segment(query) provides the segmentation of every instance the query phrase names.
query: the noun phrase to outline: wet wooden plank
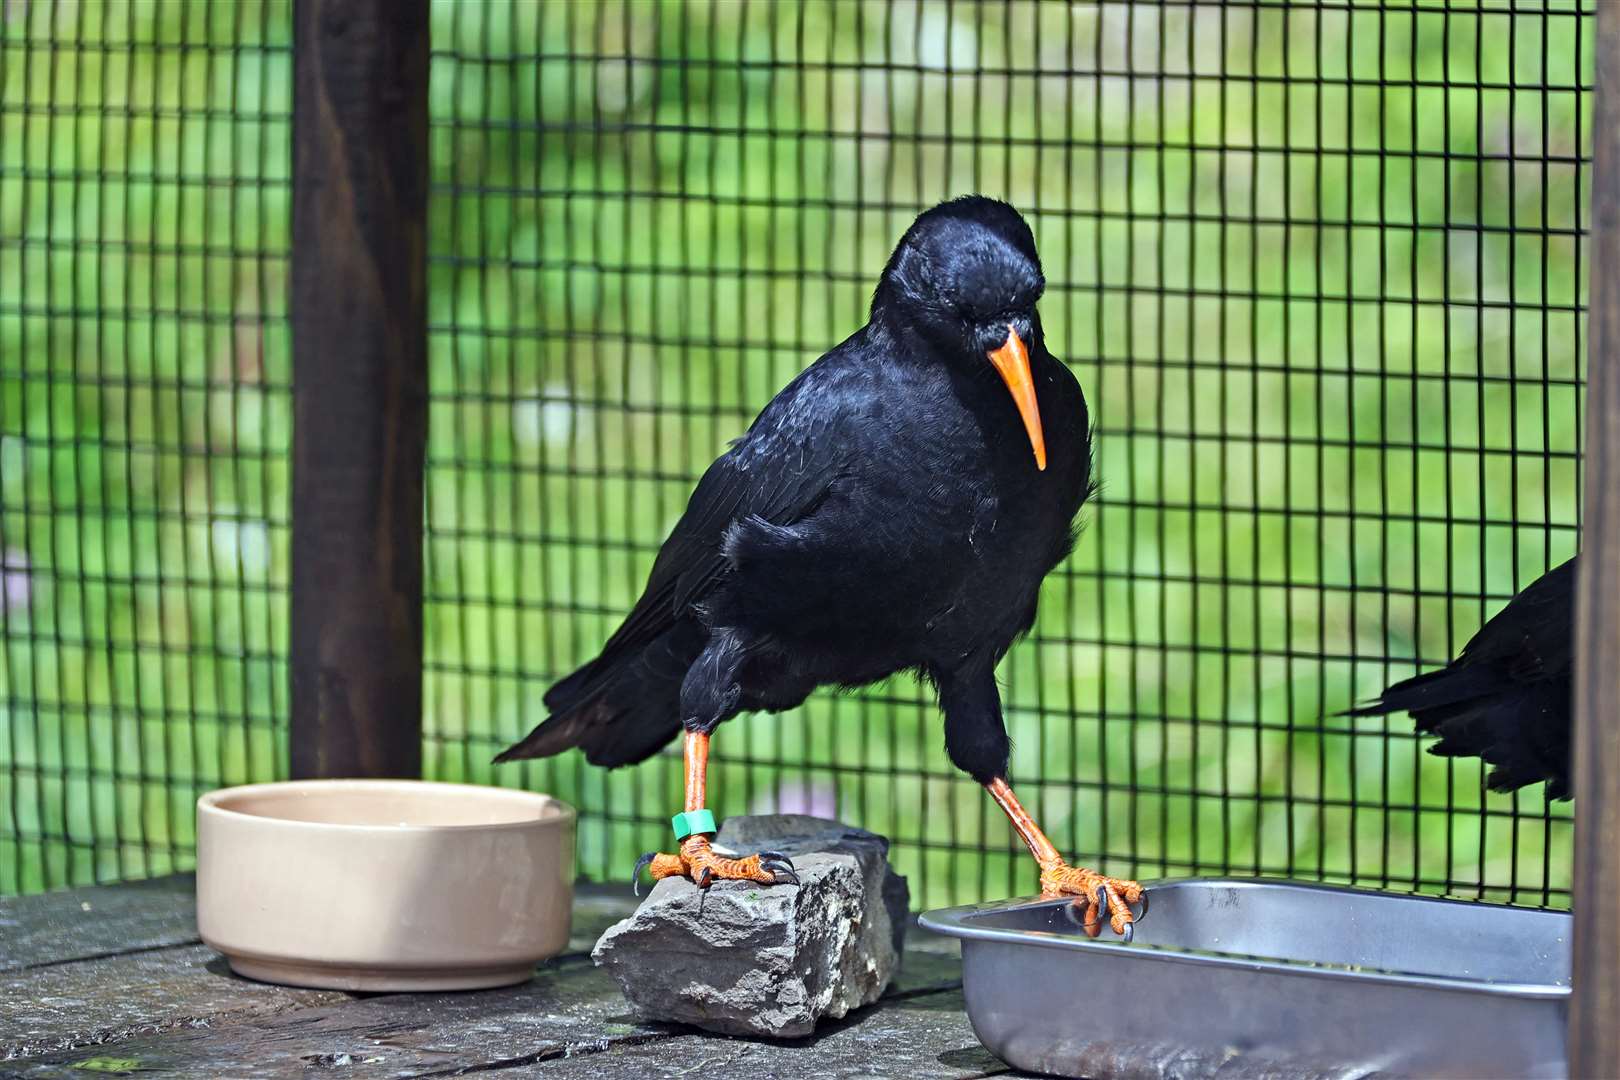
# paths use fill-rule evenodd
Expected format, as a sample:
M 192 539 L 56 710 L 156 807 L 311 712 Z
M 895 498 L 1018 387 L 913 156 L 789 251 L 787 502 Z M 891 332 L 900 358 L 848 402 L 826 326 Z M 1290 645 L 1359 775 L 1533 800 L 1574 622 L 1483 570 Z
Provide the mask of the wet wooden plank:
M 350 1000 L 349 996 L 335 991 L 302 990 L 256 983 L 231 975 L 222 958 L 207 946 L 193 944 L 38 967 L 0 976 L 0 1061 L 99 1045 L 175 1030 L 223 1025 L 248 1018 Z
M 783 1041 L 745 1040 L 687 1030 L 670 1032 L 661 1038 L 611 1038 L 596 1047 L 576 1047 L 571 1054 L 545 1056 L 526 1063 L 525 1075 L 588 1076 L 608 1080 L 738 1070 L 752 1078 L 915 1076 L 962 1078 L 1019 1075 L 980 1046 L 966 1018 L 959 990 L 900 995 L 825 1027 L 810 1038 Z M 454 1074 L 447 1070 L 423 1075 L 446 1076 Z
M 583 957 L 573 957 L 542 971 L 530 984 L 503 990 L 450 994 L 383 995 L 199 1028 L 170 1029 L 84 1050 L 46 1054 L 12 1064 L 16 1076 L 84 1079 L 86 1058 L 112 1059 L 136 1070 L 199 1076 L 278 1077 L 314 1069 L 341 1069 L 346 1077 L 395 1077 L 512 1067 L 570 1054 L 591 1053 L 622 1039 L 659 1037 L 669 1030 L 640 1024 L 631 1017 L 615 983 Z
M 197 942 L 193 878 L 189 873 L 119 885 L 90 887 L 14 898 L 0 898 L 0 973 L 100 956 Z
M 587 955 L 605 930 L 614 923 L 630 915 L 640 901 L 626 885 L 607 885 L 596 883 L 583 883 L 576 885 L 570 936 L 566 954 L 582 953 Z
M 833 1025 L 811 1039 L 777 1043 L 749 1042 L 642 1023 L 632 1017 L 614 982 L 582 958 L 573 958 L 541 972 L 530 985 L 505 990 L 445 995 L 386 995 L 200 1029 L 176 1028 L 75 1052 L 48 1054 L 14 1064 L 15 1075 L 32 1080 L 83 1080 L 86 1061 L 115 1062 L 131 1073 L 148 1071 L 255 1078 L 332 1068 L 354 1078 L 420 1077 L 601 1062 L 607 1076 L 671 1075 L 660 1061 L 688 1068 L 707 1057 L 746 1062 L 753 1074 L 771 1076 L 873 1075 L 982 1076 L 1004 1070 L 980 1049 L 963 1014 L 958 990 L 930 991 L 892 998 Z
M 936 937 L 914 929 L 908 936 L 908 944 L 902 960 L 901 968 L 885 994 L 890 997 L 910 996 L 927 992 L 958 990 L 961 986 L 961 964 L 959 956 L 927 948 L 914 948 L 911 943 L 914 939 L 922 938 L 929 943 Z
M 636 1021 L 614 983 L 581 954 L 554 962 L 526 986 L 482 993 L 435 995 L 384 995 L 369 998 L 261 985 L 231 977 L 219 956 L 196 946 L 33 970 L 16 976 L 17 986 L 0 983 L 0 1031 L 7 1032 L 0 1057 L 27 1057 L 11 1064 L 20 1076 L 83 1076 L 85 1061 L 138 1063 L 138 1068 L 240 1076 L 273 1076 L 310 1067 L 340 1067 L 358 1076 L 399 1076 L 507 1068 L 602 1051 L 619 1044 L 677 1037 L 680 1030 Z M 894 1007 L 916 1013 L 919 999 L 943 995 L 952 1000 L 959 969 L 952 957 L 912 951 L 894 988 L 899 997 L 860 1014 L 861 1024 Z M 865 1039 L 887 1038 L 890 1030 L 909 1032 L 907 1046 L 921 1047 L 939 1018 L 906 1017 L 899 1028 L 886 1022 L 863 1028 Z
M 803 1078 L 911 1077 L 968 1078 L 1017 1075 L 980 1045 L 967 1020 L 960 991 L 944 991 L 907 996 L 861 1012 L 804 1039 L 779 1042 L 734 1039 L 701 1033 L 689 1033 L 654 1041 L 625 1039 L 612 1042 L 597 1053 L 537 1061 L 530 1070 L 531 1075 L 615 1080 L 650 1077 L 683 1077 L 695 1074 L 745 1076 L 752 1080 L 799 1080 Z
M 10 1059 L 5 1075 L 84 1077 L 86 1064 L 244 1076 L 268 1076 L 335 1067 L 359 1076 L 408 1076 L 528 1066 L 653 1041 L 688 1038 L 703 1048 L 732 1041 L 635 1021 L 613 981 L 591 967 L 587 952 L 605 927 L 632 911 L 636 899 L 622 888 L 586 885 L 577 890 L 573 931 L 566 955 L 543 968 L 534 982 L 522 987 L 476 994 L 355 996 L 258 984 L 231 976 L 222 958 L 201 944 L 167 945 L 36 966 L 0 976 L 0 1059 Z M 888 1001 L 832 1028 L 827 1036 L 870 1042 L 893 1030 L 906 1033 L 904 1060 L 933 1075 L 972 1076 L 979 1060 L 965 1055 L 928 1066 L 922 1048 L 931 1038 L 943 1054 L 964 1024 L 955 995 L 961 973 L 955 943 L 912 928 L 904 964 Z M 138 934 L 166 925 L 161 915 L 190 917 L 190 881 L 172 879 L 139 905 L 129 904 L 127 925 Z M 910 1016 L 925 1011 L 914 1002 L 942 995 L 955 1003 L 942 1012 L 959 1014 L 954 1027 L 942 1017 Z M 875 1019 L 895 1008 L 909 1014 L 892 1023 Z M 52 897 L 52 904 L 76 906 L 73 893 Z M 865 1036 L 839 1035 L 855 1023 Z
M 227 1025 L 248 1019 L 350 1000 L 344 993 L 269 986 L 234 977 L 219 954 L 196 942 L 192 878 L 183 876 L 135 885 L 75 890 L 29 898 L 17 920 L 27 936 L 17 954 L 35 962 L 0 975 L 0 1060 L 104 1044 L 175 1029 Z M 586 955 L 605 928 L 629 913 L 637 902 L 628 890 L 586 885 L 577 890 L 572 933 L 564 956 Z

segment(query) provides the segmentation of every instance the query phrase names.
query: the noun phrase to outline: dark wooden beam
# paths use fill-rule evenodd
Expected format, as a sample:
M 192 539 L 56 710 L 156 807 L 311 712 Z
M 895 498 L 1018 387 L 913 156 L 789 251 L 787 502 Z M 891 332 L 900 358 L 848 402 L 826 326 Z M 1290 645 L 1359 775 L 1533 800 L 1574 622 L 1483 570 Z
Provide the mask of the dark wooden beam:
M 421 766 L 423 481 L 426 437 L 426 208 L 428 181 L 427 98 L 429 47 L 428 0 L 299 0 L 295 5 L 292 296 L 294 379 L 291 637 L 291 771 L 294 777 L 419 775 Z
M 1589 346 L 1583 540 L 1577 604 L 1577 641 L 1573 765 L 1576 814 L 1572 1007 L 1570 1025 L 1571 1077 L 1620 1077 L 1620 663 L 1620 422 L 1620 190 L 1620 4 L 1598 4 L 1591 210 Z

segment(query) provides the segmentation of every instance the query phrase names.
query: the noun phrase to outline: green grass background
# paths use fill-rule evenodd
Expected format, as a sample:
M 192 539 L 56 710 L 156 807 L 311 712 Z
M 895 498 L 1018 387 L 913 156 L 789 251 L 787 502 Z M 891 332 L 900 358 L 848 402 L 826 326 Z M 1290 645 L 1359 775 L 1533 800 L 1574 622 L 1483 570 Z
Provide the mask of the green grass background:
M 1016 785 L 1058 843 L 1081 860 L 1127 874 L 1270 873 L 1560 905 L 1569 886 L 1569 811 L 1540 797 L 1483 795 L 1479 765 L 1424 756 L 1405 719 L 1350 721 L 1330 715 L 1395 678 L 1449 657 L 1489 613 L 1577 544 L 1592 16 L 1567 3 L 1369 6 L 896 3 L 435 3 L 433 9 L 426 773 L 432 777 L 540 787 L 580 806 L 580 871 L 614 879 L 665 836 L 681 782 L 673 756 L 609 775 L 569 758 L 495 769 L 489 756 L 541 719 L 545 683 L 587 657 L 627 607 L 696 475 L 791 375 L 857 327 L 888 249 L 918 209 L 967 190 L 1010 198 L 1032 221 L 1050 285 L 1041 309 L 1050 344 L 1073 365 L 1093 405 L 1102 488 L 1074 557 L 1047 582 L 1037 631 L 1002 666 Z M 291 65 L 289 4 L 4 0 L 0 33 L 0 893 L 159 873 L 189 864 L 198 792 L 285 774 L 290 366 L 287 320 Z M 927 695 L 902 681 L 722 729 L 711 788 L 721 815 L 778 807 L 833 814 L 885 833 L 922 906 L 1029 891 L 1034 870 L 982 793 L 950 768 Z

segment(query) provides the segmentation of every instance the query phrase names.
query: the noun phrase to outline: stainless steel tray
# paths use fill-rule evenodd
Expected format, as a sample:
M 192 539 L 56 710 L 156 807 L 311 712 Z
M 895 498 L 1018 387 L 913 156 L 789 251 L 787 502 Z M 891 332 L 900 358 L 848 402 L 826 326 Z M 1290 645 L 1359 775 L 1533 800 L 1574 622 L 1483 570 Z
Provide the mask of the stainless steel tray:
M 1084 937 L 1065 901 L 1019 900 L 926 912 L 922 926 L 962 939 L 965 996 L 971 1024 L 987 1049 L 1017 1068 L 1076 1077 L 1562 1077 L 1567 1075 L 1566 1033 L 1571 923 L 1569 914 L 1278 881 L 1183 879 L 1149 883 L 1150 912 L 1136 930 L 1134 943 Z

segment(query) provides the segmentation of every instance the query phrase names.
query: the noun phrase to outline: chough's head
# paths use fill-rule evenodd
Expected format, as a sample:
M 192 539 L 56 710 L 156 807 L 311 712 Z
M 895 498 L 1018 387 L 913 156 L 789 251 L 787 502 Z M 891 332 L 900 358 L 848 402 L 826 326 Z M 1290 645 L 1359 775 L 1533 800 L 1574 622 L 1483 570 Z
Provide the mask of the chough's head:
M 886 313 L 906 320 L 943 348 L 946 354 L 972 362 L 988 362 L 998 372 L 1018 407 L 1040 470 L 1045 468 L 1046 452 L 1027 351 L 1040 333 L 1036 305 L 1046 286 L 1031 230 L 1017 210 L 1004 202 L 974 194 L 945 202 L 921 214 L 902 237 L 888 263 L 873 299 L 873 317 Z

